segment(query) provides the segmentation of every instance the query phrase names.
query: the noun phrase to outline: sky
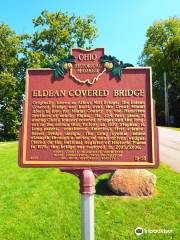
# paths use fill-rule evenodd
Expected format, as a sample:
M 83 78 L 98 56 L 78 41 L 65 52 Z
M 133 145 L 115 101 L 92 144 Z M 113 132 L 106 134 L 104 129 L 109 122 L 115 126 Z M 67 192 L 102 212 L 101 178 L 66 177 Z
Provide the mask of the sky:
M 122 0 L 4 0 L 6 1 L 1 0 L 0 11 L 0 23 L 4 22 L 6 23 L 19 34 L 27 33 L 32 34 L 34 30 L 32 22 L 32 18 L 38 17 L 43 10 L 47 10 L 53 12 L 60 10 L 71 15 L 74 14 L 77 16 L 85 17 L 89 15 L 93 15 L 96 17 L 96 21 L 99 32 L 98 33 L 99 36 L 95 42 L 93 47 L 104 47 L 106 54 L 114 56 L 125 63 L 128 62 L 137 65 L 138 59 L 143 49 L 146 39 L 146 32 L 149 26 L 153 24 L 156 21 L 166 19 L 173 16 L 180 16 L 180 0 L 128 0 L 130 1 Z

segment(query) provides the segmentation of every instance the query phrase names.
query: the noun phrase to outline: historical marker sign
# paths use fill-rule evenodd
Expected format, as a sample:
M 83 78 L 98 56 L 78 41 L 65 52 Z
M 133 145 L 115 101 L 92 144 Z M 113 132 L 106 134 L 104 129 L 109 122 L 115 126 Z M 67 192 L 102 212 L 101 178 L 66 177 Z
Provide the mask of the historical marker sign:
M 68 63 L 67 59 L 59 63 L 61 67 L 56 69 L 30 69 L 27 71 L 26 88 L 26 99 L 24 107 L 24 113 L 23 124 L 20 133 L 19 162 L 22 167 L 54 167 L 78 169 L 90 168 L 92 169 L 109 170 L 119 168 L 133 168 L 158 167 L 158 143 L 157 132 L 155 124 L 154 107 L 152 96 L 151 68 L 137 68 L 131 67 L 122 69 L 122 77 L 121 74 L 121 69 L 115 68 L 116 62 L 113 57 L 104 55 L 104 49 L 100 48 L 92 50 L 73 49 L 72 53 L 74 60 Z M 53 78 L 56 72 L 56 80 Z

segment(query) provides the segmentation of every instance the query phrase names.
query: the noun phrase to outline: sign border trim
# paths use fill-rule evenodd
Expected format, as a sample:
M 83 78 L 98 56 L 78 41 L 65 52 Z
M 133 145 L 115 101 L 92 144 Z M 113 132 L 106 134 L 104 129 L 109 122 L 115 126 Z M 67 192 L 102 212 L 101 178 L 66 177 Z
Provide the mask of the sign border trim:
M 152 68 L 150 67 L 128 67 L 125 69 L 148 69 L 150 74 L 150 93 L 151 113 L 151 120 L 150 118 L 151 124 L 151 131 L 152 149 L 152 153 L 151 151 L 152 157 L 152 162 L 114 162 L 116 161 L 111 162 L 107 162 L 101 161 L 102 162 L 92 161 L 94 162 L 90 161 L 89 162 L 85 161 L 37 161 L 28 161 L 26 160 L 27 140 L 27 128 L 28 110 L 27 112 L 28 106 L 28 102 L 29 96 L 28 92 L 29 88 L 29 76 L 28 72 L 31 71 L 45 71 L 49 70 L 53 71 L 52 69 L 48 68 L 30 68 L 26 70 L 26 82 L 25 93 L 27 94 L 25 102 L 24 115 L 24 121 L 22 141 L 23 145 L 22 152 L 22 165 L 24 166 L 33 165 L 38 167 L 38 165 L 43 165 L 43 167 L 56 167 L 50 165 L 55 165 L 57 164 L 59 168 L 63 164 L 62 168 L 65 165 L 73 167 L 76 167 L 76 165 L 83 165 L 87 166 L 92 167 L 92 168 L 97 166 L 104 165 L 105 168 L 109 166 L 133 166 L 140 166 L 138 167 L 144 166 L 151 167 L 156 166 L 155 157 L 155 149 L 154 136 L 155 138 L 154 129 L 155 131 L 154 116 L 153 102 L 152 93 Z

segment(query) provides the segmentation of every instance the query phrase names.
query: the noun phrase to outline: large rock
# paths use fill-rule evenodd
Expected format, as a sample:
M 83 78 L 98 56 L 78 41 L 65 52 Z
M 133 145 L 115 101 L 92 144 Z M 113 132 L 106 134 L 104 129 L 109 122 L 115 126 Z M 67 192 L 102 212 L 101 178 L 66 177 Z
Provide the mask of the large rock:
M 156 182 L 156 176 L 150 172 L 146 170 L 142 169 L 122 169 L 120 170 L 116 170 L 110 177 L 108 181 L 108 186 L 110 190 L 119 195 L 144 196 L 148 196 L 153 194 Z

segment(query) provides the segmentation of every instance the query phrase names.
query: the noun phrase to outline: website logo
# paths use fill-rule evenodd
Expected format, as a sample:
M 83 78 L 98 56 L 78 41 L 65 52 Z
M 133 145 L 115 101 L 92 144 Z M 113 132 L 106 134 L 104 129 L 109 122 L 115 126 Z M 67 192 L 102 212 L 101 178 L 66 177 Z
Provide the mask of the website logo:
M 138 235 L 142 235 L 143 233 L 143 228 L 141 227 L 137 227 L 135 230 L 135 234 Z

